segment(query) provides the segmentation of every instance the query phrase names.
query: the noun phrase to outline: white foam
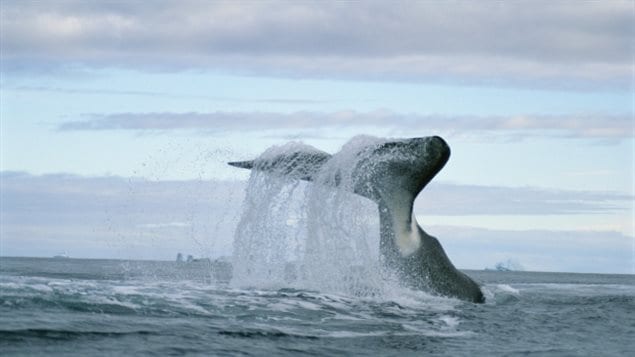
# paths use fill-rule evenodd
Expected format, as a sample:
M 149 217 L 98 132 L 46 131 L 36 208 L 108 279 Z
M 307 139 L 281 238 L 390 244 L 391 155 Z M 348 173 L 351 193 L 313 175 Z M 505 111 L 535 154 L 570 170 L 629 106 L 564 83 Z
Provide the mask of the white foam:
M 129 308 L 134 310 L 140 308 L 141 306 L 128 301 L 122 301 L 108 296 L 98 295 L 94 295 L 92 294 L 86 297 L 92 303 L 102 304 L 107 305 L 112 305 L 124 307 Z
M 12 282 L 8 282 L 10 283 L 0 283 L 0 290 L 11 289 L 15 290 L 23 288 L 25 285 Z
M 438 319 L 441 321 L 448 327 L 446 328 L 454 329 L 459 325 L 460 321 L 460 319 L 456 317 L 447 315 L 443 315 Z
M 447 337 L 445 338 L 454 337 L 465 337 L 474 335 L 474 332 L 470 331 L 453 331 L 439 330 L 435 330 L 428 328 L 410 328 L 412 331 L 412 333 L 393 333 L 390 335 L 403 336 L 410 336 L 415 335 L 419 336 L 440 337 Z
M 514 288 L 509 285 L 505 284 L 498 284 L 496 287 L 499 291 L 512 294 L 515 295 L 520 295 L 520 291 L 519 290 Z
M 54 290 L 54 289 L 47 285 L 43 284 L 32 284 L 34 285 L 29 285 L 28 288 L 41 292 L 53 292 Z

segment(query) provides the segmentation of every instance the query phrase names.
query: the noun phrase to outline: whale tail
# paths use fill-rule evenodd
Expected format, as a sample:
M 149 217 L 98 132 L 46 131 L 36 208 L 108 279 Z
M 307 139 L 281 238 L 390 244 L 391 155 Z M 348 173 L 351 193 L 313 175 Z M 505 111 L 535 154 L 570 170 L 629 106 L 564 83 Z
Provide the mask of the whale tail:
M 370 199 L 380 204 L 384 201 L 390 200 L 398 190 L 401 198 L 405 195 L 412 197 L 411 202 L 427 184 L 443 167 L 449 158 L 450 150 L 446 142 L 438 136 L 430 137 L 378 142 L 370 146 L 362 148 L 355 154 L 358 158 L 352 171 L 352 192 Z M 228 162 L 229 165 L 240 168 L 256 170 L 307 181 L 315 181 L 322 168 L 333 156 L 311 147 L 303 147 L 301 150 L 265 155 L 253 160 Z M 334 180 L 326 184 L 339 185 L 339 180 Z
M 228 161 L 228 165 L 229 165 L 240 168 L 248 169 L 252 169 L 254 164 L 254 160 L 250 160 L 248 161 L 229 162 Z
M 380 250 L 382 258 L 386 265 L 394 268 L 416 287 L 427 287 L 439 293 L 476 302 L 483 302 L 483 296 L 477 284 L 453 266 L 436 238 L 428 235 L 420 228 L 413 214 L 413 204 L 417 195 L 445 165 L 450 155 L 450 148 L 441 137 L 429 137 L 377 142 L 360 148 L 355 154 L 356 160 L 351 168 L 347 168 L 351 174 L 350 190 L 377 203 L 380 217 Z M 235 167 L 261 171 L 307 181 L 318 181 L 321 170 L 333 158 L 330 154 L 308 147 L 299 150 L 262 156 L 254 160 L 230 162 L 228 164 Z M 323 183 L 328 185 L 339 186 L 341 182 L 336 172 L 333 179 Z
M 331 157 L 331 155 L 313 148 L 309 150 L 305 147 L 303 151 L 286 152 L 258 158 L 254 160 L 230 162 L 228 164 L 235 167 L 247 169 L 251 169 L 308 181 L 312 181 L 321 168 Z

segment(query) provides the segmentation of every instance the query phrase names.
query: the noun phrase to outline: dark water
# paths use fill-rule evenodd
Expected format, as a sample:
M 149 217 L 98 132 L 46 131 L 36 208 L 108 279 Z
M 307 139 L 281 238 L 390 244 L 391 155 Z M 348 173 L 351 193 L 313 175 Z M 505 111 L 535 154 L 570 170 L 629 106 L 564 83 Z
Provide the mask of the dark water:
M 631 275 L 611 275 L 470 271 L 466 272 L 483 284 L 488 300 L 486 304 L 478 305 L 407 290 L 397 291 L 391 296 L 348 296 L 321 292 L 288 289 L 260 290 L 236 289 L 223 282 L 217 282 L 218 275 L 207 262 L 189 263 L 64 259 L 4 258 L 0 260 L 0 354 L 7 355 L 56 354 L 65 355 L 195 354 L 206 355 L 413 355 L 544 355 L 633 356 L 635 352 L 635 277 Z

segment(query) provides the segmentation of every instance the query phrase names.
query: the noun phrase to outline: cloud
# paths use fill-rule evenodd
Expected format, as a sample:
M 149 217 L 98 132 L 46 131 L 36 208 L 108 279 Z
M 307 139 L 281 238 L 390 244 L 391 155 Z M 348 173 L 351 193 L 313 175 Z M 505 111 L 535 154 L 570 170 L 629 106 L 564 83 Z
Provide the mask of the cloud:
M 624 212 L 635 199 L 632 195 L 613 192 L 582 191 L 545 189 L 530 187 L 515 187 L 464 185 L 435 182 L 422 191 L 415 204 L 415 213 L 420 214 L 445 215 L 537 215 L 602 214 L 618 212 Z
M 187 129 L 211 133 L 234 131 L 244 132 L 248 131 L 285 130 L 293 131 L 332 128 L 338 129 L 358 127 L 387 129 L 396 133 L 408 128 L 450 135 L 485 132 L 513 134 L 515 139 L 520 139 L 525 136 L 552 136 L 577 138 L 617 139 L 632 138 L 635 132 L 632 118 L 628 115 L 552 115 L 518 116 L 452 116 L 409 114 L 401 114 L 385 110 L 368 112 L 344 111 L 327 113 L 321 112 L 298 112 L 287 114 L 267 112 L 216 112 L 202 113 L 198 112 L 182 113 L 165 112 L 153 113 L 129 113 L 95 114 L 86 115 L 84 120 L 63 122 L 57 129 L 64 131 L 85 130 L 116 130 L 161 131 Z
M 158 226 L 164 223 L 188 222 L 187 215 L 204 206 L 207 211 L 213 209 L 222 210 L 229 201 L 238 200 L 237 206 L 241 202 L 244 183 L 233 181 L 213 181 L 200 180 L 178 181 L 153 181 L 140 178 L 127 178 L 114 176 L 94 177 L 87 177 L 69 174 L 32 175 L 27 173 L 4 171 L 0 173 L 0 191 L 2 195 L 2 214 L 20 213 L 19 219 L 35 219 L 53 217 L 52 221 L 46 223 L 61 223 L 60 218 L 75 221 L 84 214 L 102 213 L 111 212 L 117 215 L 141 214 Z M 164 227 L 185 227 L 182 225 L 168 224 Z M 170 217 L 171 219 L 162 220 L 154 217 Z M 139 224 L 144 224 L 148 222 L 135 222 Z
M 166 223 L 153 223 L 139 224 L 138 226 L 139 228 L 150 229 L 158 228 L 175 227 L 189 227 L 193 224 L 190 222 L 168 222 Z
M 74 222 L 78 215 L 109 212 L 126 215 L 139 213 L 146 217 L 143 221 L 131 224 L 136 227 L 188 227 L 187 215 L 199 209 L 212 217 L 215 213 L 239 209 L 243 198 L 245 186 L 245 181 L 194 180 L 174 181 L 160 181 L 112 176 L 98 177 L 87 177 L 68 174 L 33 175 L 22 172 L 2 171 L 0 175 L 0 191 L 2 195 L 2 215 L 20 213 L 20 219 L 38 219 L 40 214 L 55 218 L 50 223 L 59 223 L 62 216 Z M 482 186 L 435 182 L 422 191 L 414 210 L 419 214 L 448 215 L 518 215 L 603 214 L 626 210 L 635 198 L 631 195 L 614 192 L 561 190 L 526 187 Z
M 561 231 L 539 230 L 495 230 L 469 227 L 447 226 L 431 226 L 425 228 L 429 233 L 439 238 L 450 258 L 463 268 L 479 269 L 492 268 L 496 263 L 510 259 L 518 262 L 528 271 L 550 271 L 592 273 L 610 273 L 631 274 L 635 273 L 635 254 L 632 249 L 634 237 L 627 236 L 621 233 L 612 231 Z
M 135 178 L 111 177 L 86 177 L 64 174 L 35 176 L 22 172 L 0 172 L 0 210 L 2 246 L 1 255 L 28 255 L 51 256 L 65 251 L 73 257 L 173 259 L 178 251 L 197 256 L 231 255 L 234 228 L 238 225 L 246 182 L 193 180 L 189 181 L 152 181 Z M 613 231 L 494 230 L 454 226 L 426 226 L 426 230 L 439 238 L 452 259 L 459 267 L 480 269 L 493 266 L 497 262 L 513 258 L 530 270 L 628 273 L 630 268 L 632 238 Z M 438 183 L 425 190 L 414 210 L 419 214 L 484 215 L 548 215 L 578 213 L 610 214 L 625 209 L 634 197 L 613 193 L 543 190 L 532 188 L 519 188 L 468 186 Z
M 51 256 L 65 251 L 73 257 L 173 259 L 178 251 L 197 256 L 231 255 L 233 232 L 239 220 L 246 182 L 230 181 L 155 181 L 118 177 L 86 177 L 63 174 L 34 176 L 25 172 L 0 172 L 2 255 L 30 255 Z M 459 267 L 481 269 L 507 259 L 515 259 L 529 270 L 630 273 L 632 238 L 613 231 L 496 230 L 455 226 L 426 226 L 426 230 L 440 239 L 450 257 Z M 427 214 L 501 214 L 512 215 L 521 213 L 531 215 L 568 214 L 572 212 L 597 213 L 611 213 L 632 202 L 633 197 L 613 193 L 541 190 L 530 188 L 489 187 L 436 184 L 425 191 L 424 202 L 417 202 L 416 212 Z M 619 202 L 615 206 L 607 202 Z M 435 201 L 433 206 L 426 203 Z
M 290 104 L 316 104 L 328 102 L 323 100 L 307 99 L 273 98 L 274 97 L 256 98 L 220 97 L 209 96 L 197 94 L 184 94 L 156 91 L 115 90 L 109 89 L 75 88 L 56 87 L 46 86 L 3 86 L 1 89 L 19 92 L 45 92 L 69 94 L 96 95 L 140 96 L 147 97 L 181 98 L 196 99 L 203 99 L 223 102 L 246 103 L 267 103 Z
M 244 184 L 230 181 L 151 181 L 138 178 L 108 177 L 87 177 L 65 174 L 35 176 L 26 173 L 5 171 L 0 174 L 2 256 L 11 254 L 51 256 L 65 250 L 74 257 L 113 258 L 173 259 L 178 251 L 196 255 L 225 255 L 231 252 L 231 239 L 243 197 Z
M 211 69 L 251 74 L 311 77 L 402 80 L 413 81 L 431 80 L 478 83 L 541 85 L 564 87 L 628 87 L 631 83 L 632 53 L 632 3 L 626 0 L 605 2 L 534 1 L 490 2 L 477 5 L 467 1 L 441 5 L 434 2 L 331 2 L 307 1 L 290 3 L 282 1 L 255 2 L 205 1 L 153 2 L 152 6 L 134 2 L 87 2 L 83 1 L 29 2 L 4 2 L 1 17 L 3 70 L 43 70 L 73 66 L 86 68 L 119 67 L 153 70 Z

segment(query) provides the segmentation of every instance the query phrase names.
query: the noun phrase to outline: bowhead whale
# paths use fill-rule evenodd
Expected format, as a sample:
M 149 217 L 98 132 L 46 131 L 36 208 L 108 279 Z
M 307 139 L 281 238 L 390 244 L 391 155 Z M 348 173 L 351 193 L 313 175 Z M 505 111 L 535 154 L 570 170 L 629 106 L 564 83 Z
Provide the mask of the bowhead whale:
M 418 224 L 413 213 L 413 205 L 417 195 L 445 165 L 450 155 L 450 148 L 444 140 L 437 136 L 385 141 L 371 144 L 359 148 L 356 154 L 359 158 L 352 169 L 352 182 L 350 190 L 377 203 L 380 217 L 380 254 L 383 264 L 394 272 L 409 286 L 442 295 L 479 303 L 484 302 L 484 296 L 478 284 L 469 277 L 454 267 L 436 238 L 427 234 Z M 333 156 L 317 149 L 285 153 L 249 161 L 229 162 L 232 166 L 280 174 L 307 181 L 315 181 L 319 176 L 320 171 Z M 337 178 L 328 183 L 336 186 L 340 183 Z

